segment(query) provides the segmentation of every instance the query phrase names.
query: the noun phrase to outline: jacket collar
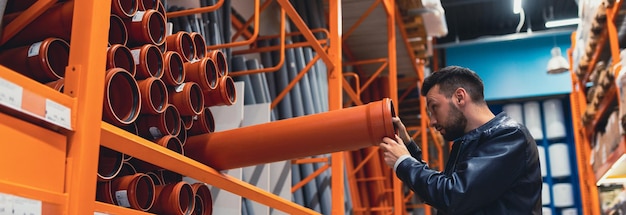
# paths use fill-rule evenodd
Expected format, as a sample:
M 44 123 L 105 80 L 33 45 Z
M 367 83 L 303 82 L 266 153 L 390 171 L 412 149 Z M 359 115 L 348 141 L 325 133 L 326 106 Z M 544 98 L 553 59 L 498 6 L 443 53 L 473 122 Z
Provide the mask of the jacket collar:
M 510 118 L 503 112 L 502 112 L 498 114 L 493 118 L 486 123 L 480 126 L 479 127 L 468 132 L 464 135 L 453 142 L 466 142 L 469 140 L 473 140 L 478 138 L 486 131 L 493 129 L 494 127 L 498 127 L 504 122 Z

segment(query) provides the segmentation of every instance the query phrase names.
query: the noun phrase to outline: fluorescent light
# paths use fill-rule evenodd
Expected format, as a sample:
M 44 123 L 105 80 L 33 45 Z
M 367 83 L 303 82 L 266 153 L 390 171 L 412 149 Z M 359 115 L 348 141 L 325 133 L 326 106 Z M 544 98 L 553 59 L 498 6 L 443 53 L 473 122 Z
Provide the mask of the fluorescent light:
M 513 10 L 514 14 L 519 14 L 521 12 L 522 8 L 522 0 L 514 0 L 513 6 Z
M 555 20 L 546 22 L 545 25 L 546 28 L 558 27 L 570 25 L 576 25 L 580 23 L 580 19 L 578 18 L 573 18 L 571 19 Z

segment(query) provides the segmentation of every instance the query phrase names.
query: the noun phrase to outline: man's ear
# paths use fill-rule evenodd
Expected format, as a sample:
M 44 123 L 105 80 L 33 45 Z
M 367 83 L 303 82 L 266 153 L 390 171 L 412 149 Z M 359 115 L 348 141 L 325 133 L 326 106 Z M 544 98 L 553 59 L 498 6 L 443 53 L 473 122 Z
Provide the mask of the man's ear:
M 453 101 L 460 105 L 461 104 L 465 102 L 468 98 L 467 95 L 468 97 L 467 93 L 464 88 L 457 88 L 455 91 Z

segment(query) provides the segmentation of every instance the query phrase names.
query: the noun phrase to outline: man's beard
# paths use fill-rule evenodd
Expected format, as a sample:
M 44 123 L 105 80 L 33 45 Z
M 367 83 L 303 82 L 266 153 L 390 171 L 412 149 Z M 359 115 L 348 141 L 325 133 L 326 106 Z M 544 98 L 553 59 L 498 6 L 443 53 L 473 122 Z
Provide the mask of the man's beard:
M 445 134 L 443 134 L 444 139 L 449 140 L 447 141 L 452 141 L 464 135 L 465 131 L 465 128 L 467 124 L 467 119 L 459 109 L 455 107 L 453 103 L 449 101 L 450 109 L 448 115 L 448 119 L 443 126 L 444 131 L 445 129 Z

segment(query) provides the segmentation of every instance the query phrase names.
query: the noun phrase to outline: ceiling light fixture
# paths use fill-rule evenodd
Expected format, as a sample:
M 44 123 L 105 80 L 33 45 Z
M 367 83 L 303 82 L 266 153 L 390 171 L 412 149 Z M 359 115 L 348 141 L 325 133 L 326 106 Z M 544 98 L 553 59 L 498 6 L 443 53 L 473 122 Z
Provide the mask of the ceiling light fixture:
M 552 56 L 548 63 L 547 68 L 547 73 L 550 74 L 559 74 L 565 72 L 569 70 L 569 64 L 565 58 L 561 55 L 561 50 L 560 48 L 555 46 L 551 50 L 551 54 Z
M 514 0 L 513 5 L 513 10 L 514 14 L 519 14 L 522 10 L 522 0 Z
M 557 20 L 548 21 L 545 23 L 545 27 L 548 28 L 558 27 L 572 25 L 576 25 L 580 23 L 580 19 L 578 18 L 571 18 L 573 19 L 569 19 Z

